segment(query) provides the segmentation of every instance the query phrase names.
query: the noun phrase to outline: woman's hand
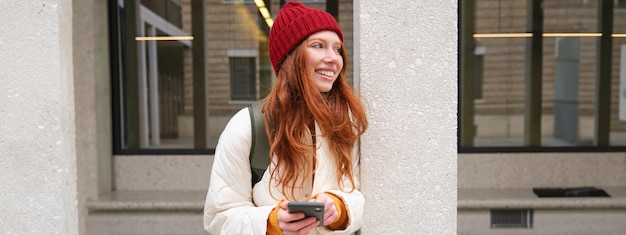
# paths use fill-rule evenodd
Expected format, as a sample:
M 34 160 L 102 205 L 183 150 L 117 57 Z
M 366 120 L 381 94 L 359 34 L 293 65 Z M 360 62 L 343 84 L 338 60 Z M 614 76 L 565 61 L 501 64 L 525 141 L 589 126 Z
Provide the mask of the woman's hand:
M 323 226 L 327 226 L 336 221 L 339 215 L 335 204 L 334 200 L 326 194 L 325 193 L 321 193 L 311 200 L 310 201 L 316 202 L 320 202 L 324 203 L 324 209 L 325 207 L 324 216 L 324 221 Z
M 297 234 L 295 235 L 307 234 L 317 226 L 320 222 L 314 217 L 305 218 L 305 214 L 301 212 L 289 213 L 288 210 L 288 201 L 284 201 L 280 204 L 280 208 L 278 212 L 278 218 L 279 226 L 285 235 Z M 325 219 L 326 217 L 326 210 L 325 212 Z M 332 199 L 329 200 L 332 202 Z

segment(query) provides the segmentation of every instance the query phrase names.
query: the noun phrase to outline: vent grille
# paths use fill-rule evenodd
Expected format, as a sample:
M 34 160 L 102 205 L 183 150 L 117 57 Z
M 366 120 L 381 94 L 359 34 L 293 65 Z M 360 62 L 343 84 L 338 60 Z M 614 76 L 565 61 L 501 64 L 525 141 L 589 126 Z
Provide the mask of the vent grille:
M 533 218 L 533 211 L 529 209 L 495 209 L 490 211 L 491 217 L 491 228 L 532 228 Z

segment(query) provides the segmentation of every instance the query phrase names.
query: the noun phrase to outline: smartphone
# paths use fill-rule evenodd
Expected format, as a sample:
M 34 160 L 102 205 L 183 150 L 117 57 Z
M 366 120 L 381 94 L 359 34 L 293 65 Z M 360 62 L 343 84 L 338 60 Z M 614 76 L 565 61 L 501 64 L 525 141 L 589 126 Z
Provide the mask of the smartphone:
M 324 210 L 324 204 L 321 202 L 289 202 L 288 205 L 288 212 L 290 213 L 299 212 L 303 212 L 305 215 L 305 217 L 316 217 L 316 219 L 321 222 L 320 223 L 317 227 L 323 226 Z

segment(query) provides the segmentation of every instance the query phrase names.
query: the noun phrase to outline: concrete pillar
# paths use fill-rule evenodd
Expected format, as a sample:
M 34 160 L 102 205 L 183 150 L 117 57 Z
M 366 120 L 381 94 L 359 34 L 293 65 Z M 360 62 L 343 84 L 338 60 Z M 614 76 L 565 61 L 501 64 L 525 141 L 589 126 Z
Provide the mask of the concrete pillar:
M 72 1 L 54 0 L 34 0 L 32 1 L 0 1 L 0 9 L 4 9 L 0 17 L 0 72 L 0 163 L 0 177 L 3 181 L 0 185 L 0 234 L 78 234 L 77 215 L 76 163 L 75 142 L 73 73 L 72 54 Z
M 85 234 L 86 229 L 87 205 L 88 199 L 96 199 L 99 193 L 112 191 L 112 175 L 111 98 L 111 91 L 110 86 L 111 82 L 109 49 L 108 14 L 108 1 L 96 0 L 72 0 L 73 22 L 72 28 L 73 45 L 75 121 L 76 135 L 76 155 L 81 157 L 76 158 L 77 174 L 78 222 L 79 234 Z
M 363 234 L 456 234 L 457 166 L 457 59 L 458 41 L 457 22 L 457 1 L 392 1 L 363 0 L 355 2 L 355 59 L 357 66 L 355 72 L 360 90 L 368 106 L 370 128 L 363 138 L 361 166 L 361 186 L 366 199 Z
M 621 46 L 620 57 L 620 64 L 619 69 L 620 73 L 619 78 L 620 76 L 619 101 L 619 120 L 622 121 L 626 121 L 626 44 L 622 44 Z

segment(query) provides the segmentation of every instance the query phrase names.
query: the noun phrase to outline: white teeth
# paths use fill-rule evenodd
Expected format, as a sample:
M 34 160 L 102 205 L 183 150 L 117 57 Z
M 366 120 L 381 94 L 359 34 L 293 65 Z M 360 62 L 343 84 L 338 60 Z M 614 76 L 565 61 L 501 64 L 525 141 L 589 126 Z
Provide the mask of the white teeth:
M 331 71 L 327 71 L 317 70 L 316 73 L 320 74 L 325 76 L 334 77 L 335 73 Z

